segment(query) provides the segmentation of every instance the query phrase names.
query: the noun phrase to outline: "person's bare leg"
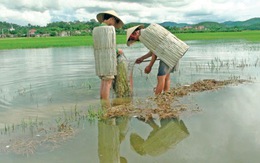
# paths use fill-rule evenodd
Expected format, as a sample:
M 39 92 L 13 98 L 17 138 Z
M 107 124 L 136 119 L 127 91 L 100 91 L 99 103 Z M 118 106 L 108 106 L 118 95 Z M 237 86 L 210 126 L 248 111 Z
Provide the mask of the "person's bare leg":
M 112 80 L 110 79 L 108 80 L 101 80 L 100 95 L 101 100 L 102 104 L 102 106 L 109 107 L 110 105 L 109 99 L 110 93 L 110 89 L 112 84 Z
M 156 95 L 161 94 L 164 89 L 165 85 L 165 81 L 166 75 L 162 75 L 164 76 L 157 76 L 157 85 L 155 91 L 155 93 Z
M 164 92 L 166 92 L 170 90 L 170 74 L 167 74 L 165 78 Z

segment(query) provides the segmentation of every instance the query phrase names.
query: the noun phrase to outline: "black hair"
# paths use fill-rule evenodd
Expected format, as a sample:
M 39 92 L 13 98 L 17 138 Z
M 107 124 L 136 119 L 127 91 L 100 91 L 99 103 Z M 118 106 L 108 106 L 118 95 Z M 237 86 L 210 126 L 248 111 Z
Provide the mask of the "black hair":
M 112 15 L 108 14 L 104 14 L 104 20 L 108 20 L 109 18 L 114 17 Z
M 139 27 L 135 29 L 134 32 L 142 29 Z
M 112 15 L 108 14 L 104 14 L 104 20 L 108 20 L 109 18 L 114 17 L 116 21 L 116 23 L 119 23 L 120 21 L 118 18 Z

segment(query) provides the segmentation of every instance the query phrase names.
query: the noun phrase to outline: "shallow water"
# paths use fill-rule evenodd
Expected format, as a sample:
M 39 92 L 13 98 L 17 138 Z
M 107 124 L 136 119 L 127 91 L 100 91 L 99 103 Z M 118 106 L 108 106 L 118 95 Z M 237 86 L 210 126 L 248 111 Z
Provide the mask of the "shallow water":
M 187 42 L 191 47 L 180 62 L 179 71 L 171 75 L 172 81 L 172 87 L 181 84 L 189 84 L 198 80 L 210 78 L 220 80 L 233 78 L 252 79 L 254 83 L 248 83 L 236 86 L 229 86 L 215 91 L 195 93 L 182 99 L 182 102 L 195 104 L 202 110 L 198 112 L 184 112 L 179 118 L 161 122 L 157 119 L 149 124 L 141 121 L 133 117 L 128 119 L 112 119 L 108 122 L 96 121 L 92 122 L 84 120 L 78 124 L 74 134 L 69 138 L 52 146 L 47 147 L 46 143 L 37 147 L 33 155 L 28 156 L 11 152 L 5 152 L 1 150 L 0 157 L 1 162 L 94 162 L 153 162 L 257 162 L 260 158 L 258 153 L 260 147 L 259 112 L 259 103 L 258 99 L 260 94 L 259 74 L 260 66 L 260 44 L 241 40 L 235 41 L 195 41 Z M 85 110 L 92 107 L 99 107 L 99 79 L 95 76 L 93 50 L 89 47 L 74 47 L 72 48 L 56 48 L 38 49 L 4 50 L 0 51 L 0 128 L 3 134 L 6 124 L 19 124 L 25 119 L 35 119 L 51 126 L 59 116 L 63 116 L 64 112 L 75 108 Z M 145 99 L 153 94 L 152 90 L 156 83 L 157 61 L 150 75 L 141 73 L 148 62 L 134 66 L 134 99 Z M 23 137 L 36 136 L 31 133 L 29 128 L 24 131 L 0 135 L 2 147 L 0 149 L 10 148 L 8 140 Z M 131 61 L 146 53 L 147 49 L 139 44 L 129 47 L 119 45 L 124 51 L 127 58 Z M 39 140 L 44 134 L 38 134 Z M 111 92 L 111 97 L 115 96 Z

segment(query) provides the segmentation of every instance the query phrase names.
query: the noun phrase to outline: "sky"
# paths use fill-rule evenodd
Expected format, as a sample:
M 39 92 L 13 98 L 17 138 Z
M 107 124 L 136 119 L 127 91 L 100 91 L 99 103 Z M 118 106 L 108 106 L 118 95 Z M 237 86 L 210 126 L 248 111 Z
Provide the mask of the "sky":
M 68 22 L 73 21 L 89 21 L 92 19 L 96 19 L 96 15 L 101 12 L 109 10 L 115 10 L 118 14 L 125 24 L 133 22 L 146 23 L 160 23 L 169 21 L 171 22 L 195 24 L 204 21 L 212 21 L 221 23 L 227 21 L 244 21 L 256 17 L 260 17 L 260 0 L 0 0 L 0 21 L 3 21 L 20 25 L 25 26 L 29 24 L 33 25 L 46 26 L 48 23 L 60 21 Z

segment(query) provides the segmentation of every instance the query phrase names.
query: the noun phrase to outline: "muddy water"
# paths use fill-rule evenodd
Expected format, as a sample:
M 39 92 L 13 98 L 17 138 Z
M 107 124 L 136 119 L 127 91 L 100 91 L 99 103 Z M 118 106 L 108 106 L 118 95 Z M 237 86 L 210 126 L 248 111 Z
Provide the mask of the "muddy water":
M 31 119 L 43 122 L 43 125 L 51 127 L 56 125 L 58 117 L 62 117 L 65 111 L 69 111 L 75 108 L 82 110 L 99 107 L 99 80 L 95 75 L 94 66 L 93 49 L 89 47 L 10 50 L 0 50 L 0 114 L 1 142 L 0 162 L 8 162 L 85 162 L 126 162 L 257 162 L 260 158 L 258 152 L 260 147 L 259 112 L 259 104 L 260 86 L 259 82 L 260 64 L 260 44 L 242 41 L 189 41 L 190 49 L 181 60 L 178 73 L 172 74 L 172 86 L 179 84 L 188 84 L 198 80 L 208 78 L 220 80 L 234 78 L 251 79 L 255 82 L 234 86 L 229 86 L 216 91 L 195 93 L 182 99 L 182 103 L 196 104 L 201 110 L 200 112 L 184 112 L 176 119 L 164 120 L 160 121 L 156 119 L 146 123 L 133 117 L 112 119 L 107 121 L 97 121 L 79 120 L 71 135 L 63 135 L 53 141 L 47 141 L 40 145 L 36 143 L 34 153 L 27 156 L 21 153 L 31 148 L 23 148 L 18 152 L 19 143 L 13 144 L 9 140 L 27 140 L 27 146 L 34 140 L 43 142 L 44 132 L 38 132 L 28 129 L 15 128 L 15 132 L 5 132 L 5 125 L 20 124 L 25 120 Z M 152 90 L 156 83 L 156 75 L 158 62 L 156 62 L 152 72 L 148 75 L 141 73 L 147 63 L 134 66 L 134 99 L 144 99 L 152 95 Z M 131 48 L 121 45 L 125 52 L 126 57 L 131 61 L 148 51 L 141 45 L 136 45 Z M 16 146 L 17 150 L 11 150 L 11 144 Z

